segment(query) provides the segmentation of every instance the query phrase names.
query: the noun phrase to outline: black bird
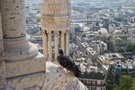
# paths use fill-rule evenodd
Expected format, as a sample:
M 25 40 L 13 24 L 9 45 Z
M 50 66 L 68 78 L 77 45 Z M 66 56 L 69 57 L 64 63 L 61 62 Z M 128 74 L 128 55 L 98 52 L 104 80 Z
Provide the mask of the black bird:
M 80 71 L 72 60 L 67 56 L 65 56 L 62 49 L 59 49 L 59 53 L 58 51 L 59 54 L 57 58 L 58 61 L 61 66 L 74 73 L 74 74 L 77 78 L 80 74 Z

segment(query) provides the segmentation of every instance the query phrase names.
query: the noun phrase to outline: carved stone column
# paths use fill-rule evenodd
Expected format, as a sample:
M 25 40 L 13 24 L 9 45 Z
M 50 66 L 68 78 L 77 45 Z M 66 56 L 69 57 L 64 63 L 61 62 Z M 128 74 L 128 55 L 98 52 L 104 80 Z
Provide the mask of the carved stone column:
M 61 31 L 61 43 L 60 41 L 61 45 L 61 49 L 64 51 L 66 50 L 64 49 L 65 47 L 64 48 L 65 45 L 64 41 L 65 43 L 65 37 L 64 39 L 65 35 L 64 37 L 65 32 Z
M 58 59 L 57 58 L 58 50 L 58 38 L 59 32 L 57 31 L 54 32 L 55 36 L 55 59 L 54 60 Z
M 50 30 L 48 33 L 48 38 L 49 46 L 48 44 L 49 48 L 49 59 L 52 59 L 52 32 Z
M 67 30 L 66 35 L 66 54 L 68 57 L 69 53 L 69 30 Z
M 48 43 L 46 30 L 45 32 L 43 29 L 42 33 L 43 41 L 43 53 L 47 58 L 48 56 Z

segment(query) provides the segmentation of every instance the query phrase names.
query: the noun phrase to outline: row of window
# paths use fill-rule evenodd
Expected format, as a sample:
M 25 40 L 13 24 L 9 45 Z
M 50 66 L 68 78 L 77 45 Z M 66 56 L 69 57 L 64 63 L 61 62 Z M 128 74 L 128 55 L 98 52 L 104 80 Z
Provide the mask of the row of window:
M 103 81 L 93 80 L 81 79 L 80 80 L 81 82 L 85 84 L 98 85 L 104 85 Z M 97 84 L 97 82 L 100 82 L 100 84 Z
M 87 86 L 88 90 L 105 90 L 105 88 L 101 87 L 102 88 L 92 87 L 88 87 Z

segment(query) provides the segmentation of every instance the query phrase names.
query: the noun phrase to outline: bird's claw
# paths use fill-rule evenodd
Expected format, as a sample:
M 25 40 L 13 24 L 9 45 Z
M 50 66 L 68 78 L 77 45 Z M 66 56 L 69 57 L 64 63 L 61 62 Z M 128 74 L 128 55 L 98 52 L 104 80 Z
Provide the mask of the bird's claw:
M 61 69 L 65 69 L 61 66 L 57 66 L 60 67 Z
M 63 66 L 57 66 L 60 68 L 66 72 L 66 73 L 70 71 L 68 70 L 67 69 L 62 67 Z

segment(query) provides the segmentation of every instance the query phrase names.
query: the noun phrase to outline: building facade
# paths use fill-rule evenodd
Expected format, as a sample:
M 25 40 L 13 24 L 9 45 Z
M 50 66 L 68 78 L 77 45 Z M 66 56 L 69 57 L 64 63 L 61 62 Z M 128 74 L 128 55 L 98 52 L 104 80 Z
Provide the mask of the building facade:
M 79 78 L 79 79 L 83 84 L 87 86 L 88 90 L 106 90 L 105 87 L 106 86 L 105 79 L 105 74 L 104 76 L 103 72 L 99 71 L 90 71 L 92 72 L 87 72 L 81 73 L 81 74 Z
M 118 60 L 110 63 L 110 65 L 108 73 L 108 79 L 110 79 L 113 84 L 115 84 L 113 83 L 119 84 L 119 79 L 122 75 L 126 75 L 135 76 L 135 65 L 134 61 L 129 59 L 129 60 L 124 61 L 126 62 L 121 62 L 121 60 Z

